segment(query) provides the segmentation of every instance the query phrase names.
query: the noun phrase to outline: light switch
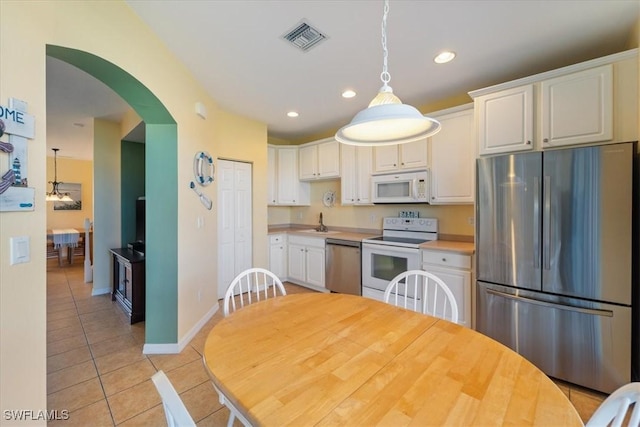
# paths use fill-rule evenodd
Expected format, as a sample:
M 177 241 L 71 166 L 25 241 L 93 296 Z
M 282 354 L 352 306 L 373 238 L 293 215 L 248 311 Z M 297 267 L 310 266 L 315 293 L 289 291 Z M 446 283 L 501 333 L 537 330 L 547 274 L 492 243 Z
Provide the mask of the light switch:
M 21 263 L 26 263 L 30 261 L 30 241 L 28 236 L 10 237 L 10 250 L 11 252 L 10 265 L 13 265 Z

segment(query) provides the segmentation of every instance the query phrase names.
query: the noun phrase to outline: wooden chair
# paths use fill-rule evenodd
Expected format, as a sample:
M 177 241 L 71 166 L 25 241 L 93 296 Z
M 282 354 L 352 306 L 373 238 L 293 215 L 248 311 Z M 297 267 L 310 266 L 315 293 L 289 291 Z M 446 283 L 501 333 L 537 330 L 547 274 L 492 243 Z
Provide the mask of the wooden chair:
M 628 419 L 626 426 L 632 427 L 636 427 L 640 426 L 640 381 L 623 385 L 606 398 L 594 413 L 586 424 L 586 427 L 594 427 L 607 426 L 618 427 L 622 426 L 624 421 Z M 633 405 L 633 409 L 629 419 L 627 416 Z
M 58 260 L 58 265 L 62 267 L 62 252 L 59 248 L 55 248 L 55 246 L 52 239 L 47 239 L 46 250 L 46 258 L 48 259 L 52 259 L 54 258 Z
M 181 399 L 179 395 L 164 372 L 160 370 L 151 377 L 152 381 L 161 397 L 167 421 L 168 427 L 196 427 L 195 423 Z
M 273 273 L 268 270 L 261 268 L 252 268 L 244 271 L 234 278 L 226 291 L 224 299 L 224 317 L 228 316 L 231 311 L 236 311 L 237 305 L 241 308 L 255 301 L 277 296 L 278 292 L 282 295 L 286 295 L 286 291 L 280 279 Z
M 458 322 L 458 310 L 456 301 L 454 295 L 448 287 L 440 278 L 433 274 L 422 270 L 409 270 L 398 275 L 390 282 L 385 291 L 384 297 L 384 301 L 393 305 L 441 318 L 456 323 Z
M 85 239 L 83 234 L 81 233 L 78 240 L 77 246 L 73 247 L 69 246 L 68 249 L 68 255 L 67 253 L 69 263 L 73 265 L 74 258 L 79 256 L 84 258 L 85 254 Z

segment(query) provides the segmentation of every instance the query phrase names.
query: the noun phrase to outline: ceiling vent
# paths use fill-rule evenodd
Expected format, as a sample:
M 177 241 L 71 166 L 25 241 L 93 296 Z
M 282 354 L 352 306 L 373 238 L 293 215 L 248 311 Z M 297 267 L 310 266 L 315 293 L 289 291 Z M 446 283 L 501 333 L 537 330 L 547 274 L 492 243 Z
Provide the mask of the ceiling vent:
M 327 37 L 318 30 L 312 27 L 306 22 L 303 21 L 289 32 L 282 36 L 282 38 L 288 41 L 296 47 L 306 52 L 311 48 L 327 38 Z

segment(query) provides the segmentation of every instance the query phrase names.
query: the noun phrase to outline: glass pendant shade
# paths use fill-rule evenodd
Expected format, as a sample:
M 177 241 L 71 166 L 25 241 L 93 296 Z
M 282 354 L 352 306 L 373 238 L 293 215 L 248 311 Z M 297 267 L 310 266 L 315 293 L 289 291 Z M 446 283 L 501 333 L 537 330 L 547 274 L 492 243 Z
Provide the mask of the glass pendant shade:
M 385 0 L 382 27 L 383 67 L 381 78 L 383 85 L 376 97 L 372 100 L 367 108 L 356 114 L 349 124 L 339 129 L 334 138 L 339 142 L 348 145 L 373 146 L 393 145 L 412 142 L 424 139 L 437 133 L 440 129 L 440 124 L 437 120 L 424 116 L 415 108 L 402 102 L 393 92 L 392 88 L 388 84 L 390 77 L 387 67 L 388 53 L 386 35 L 386 22 L 389 9 L 388 0 Z

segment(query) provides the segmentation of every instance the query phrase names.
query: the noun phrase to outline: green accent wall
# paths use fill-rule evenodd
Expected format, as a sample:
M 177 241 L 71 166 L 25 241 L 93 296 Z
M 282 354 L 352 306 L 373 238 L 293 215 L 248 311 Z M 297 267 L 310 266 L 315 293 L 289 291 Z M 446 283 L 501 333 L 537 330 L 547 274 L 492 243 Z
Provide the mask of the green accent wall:
M 136 201 L 138 197 L 145 196 L 145 144 L 141 143 L 126 141 L 121 141 L 121 240 L 123 245 L 136 241 Z
M 127 102 L 136 112 L 146 125 L 145 164 L 146 230 L 145 254 L 146 258 L 146 307 L 145 340 L 146 344 L 177 344 L 178 315 L 177 310 L 177 127 L 175 120 L 156 96 L 138 80 L 124 70 L 112 63 L 92 54 L 78 50 L 59 46 L 47 45 L 46 54 L 75 66 L 103 82 Z M 127 182 L 122 181 L 121 185 L 123 192 Z M 122 230 L 113 230 L 121 235 Z M 100 194 L 94 194 L 94 198 L 100 197 Z

